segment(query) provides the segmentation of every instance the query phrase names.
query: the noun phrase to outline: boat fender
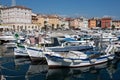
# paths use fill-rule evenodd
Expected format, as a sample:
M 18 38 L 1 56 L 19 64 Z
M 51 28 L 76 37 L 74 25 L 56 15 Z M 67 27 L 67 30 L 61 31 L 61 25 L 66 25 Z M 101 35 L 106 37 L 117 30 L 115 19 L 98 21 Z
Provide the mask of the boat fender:
M 110 56 L 109 55 L 108 60 L 112 60 L 113 58 L 114 57 Z
M 62 59 L 66 62 L 72 62 L 72 60 L 68 59 Z
M 97 62 L 96 61 L 96 59 L 91 59 L 90 61 L 93 63 Z

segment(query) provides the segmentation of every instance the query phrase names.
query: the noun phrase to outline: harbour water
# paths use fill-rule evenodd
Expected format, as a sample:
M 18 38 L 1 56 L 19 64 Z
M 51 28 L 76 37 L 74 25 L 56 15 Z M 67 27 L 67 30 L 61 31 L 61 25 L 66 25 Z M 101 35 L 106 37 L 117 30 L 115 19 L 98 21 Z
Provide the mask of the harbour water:
M 71 68 L 57 69 L 48 69 L 48 66 L 44 64 L 44 65 L 39 62 L 30 62 L 32 61 L 28 58 L 15 58 L 13 55 L 13 48 L 9 49 L 4 46 L 0 46 L 0 74 L 1 80 L 120 80 L 119 73 L 120 75 L 120 64 L 119 59 L 115 64 L 114 61 L 90 67 Z

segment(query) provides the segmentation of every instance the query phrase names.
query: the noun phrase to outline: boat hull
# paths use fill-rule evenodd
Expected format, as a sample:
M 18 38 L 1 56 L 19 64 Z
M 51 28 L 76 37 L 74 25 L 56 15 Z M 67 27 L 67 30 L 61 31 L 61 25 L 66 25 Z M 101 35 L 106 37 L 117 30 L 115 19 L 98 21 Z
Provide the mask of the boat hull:
M 42 50 L 40 49 L 28 48 L 27 47 L 27 52 L 32 61 L 35 61 L 44 59 L 45 57 L 43 54 Z
M 14 48 L 14 56 L 17 57 L 29 57 L 29 56 L 26 50 L 21 48 Z
M 112 60 L 114 57 L 113 55 L 108 55 L 97 58 L 91 59 L 72 59 L 66 58 L 66 59 L 61 57 L 51 56 L 47 54 L 45 54 L 46 58 L 49 68 L 64 68 L 68 67 L 72 68 L 83 67 L 92 66 L 100 64 L 105 63 Z

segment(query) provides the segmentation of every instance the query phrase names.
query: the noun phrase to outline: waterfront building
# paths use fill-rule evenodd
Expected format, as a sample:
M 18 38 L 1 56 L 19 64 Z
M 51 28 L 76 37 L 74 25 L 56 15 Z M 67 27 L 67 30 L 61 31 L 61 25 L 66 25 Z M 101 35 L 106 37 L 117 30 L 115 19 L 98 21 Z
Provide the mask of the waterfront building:
M 53 29 L 61 27 L 60 22 L 60 17 L 56 15 L 50 15 L 36 14 L 35 16 L 35 13 L 32 17 L 32 23 L 37 25 L 41 28 L 46 28 L 47 27 L 49 29 Z
M 80 17 L 79 20 L 79 28 L 83 28 L 81 29 L 85 28 L 88 28 L 88 19 L 84 17 Z
M 95 28 L 96 26 L 96 19 L 92 18 L 94 19 L 89 19 L 88 22 L 88 27 L 91 28 Z
M 32 24 L 37 24 L 38 18 L 37 19 L 37 14 L 33 13 L 32 14 Z
M 113 20 L 112 23 L 112 25 L 116 26 L 114 27 L 120 29 L 120 20 Z
M 0 26 L 2 22 L 1 16 L 2 6 L 3 5 L 0 5 Z
M 60 17 L 57 15 L 48 15 L 47 18 L 47 22 L 49 27 L 56 29 L 60 27 L 59 20 Z
M 79 28 L 79 24 L 80 20 L 79 18 L 75 18 L 71 20 L 70 25 L 71 27 L 75 29 Z
M 80 18 L 79 25 L 80 28 L 83 27 L 83 20 L 84 19 Z
M 2 23 L 2 9 L 7 7 L 0 4 L 0 26 Z
M 12 29 L 18 31 L 23 30 L 29 30 L 38 29 L 37 25 L 33 24 L 32 23 L 32 10 L 29 8 L 22 6 L 13 6 L 11 7 L 3 8 L 1 12 L 2 16 L 1 14 L 2 20 L 2 24 L 9 25 L 7 26 L 11 26 L 14 28 Z
M 32 24 L 36 24 L 36 25 L 40 26 L 40 28 L 44 27 L 45 25 L 46 20 L 47 22 L 47 15 L 39 14 L 35 14 L 33 15 L 32 16 Z
M 3 24 L 17 24 L 15 23 L 22 24 L 31 24 L 31 15 L 32 13 L 30 8 L 28 8 L 21 6 L 12 6 L 14 7 L 10 7 L 4 8 L 2 10 L 2 16 Z
M 66 20 L 66 18 L 60 18 L 59 20 L 60 28 L 63 29 L 69 29 L 69 21 Z
M 109 17 L 105 17 L 101 19 L 101 28 L 111 28 L 112 19 Z
M 68 24 L 69 28 L 73 28 L 71 24 L 71 22 L 73 19 L 69 17 L 70 18 L 65 18 L 65 21 L 69 23 Z

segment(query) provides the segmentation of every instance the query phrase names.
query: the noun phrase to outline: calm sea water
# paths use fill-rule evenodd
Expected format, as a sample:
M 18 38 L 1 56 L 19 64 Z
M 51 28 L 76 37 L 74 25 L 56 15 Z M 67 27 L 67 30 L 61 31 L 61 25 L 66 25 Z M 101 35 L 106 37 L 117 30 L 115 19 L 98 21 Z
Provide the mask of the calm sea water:
M 13 55 L 12 57 L 13 53 L 13 49 L 7 49 L 3 46 L 1 46 L 0 49 L 0 56 L 1 54 L 0 61 L 0 72 L 1 78 L 5 78 L 7 80 L 120 80 L 120 61 L 116 62 L 118 63 L 113 64 L 113 62 L 105 63 L 100 65 L 89 67 L 75 68 L 55 69 L 48 69 L 48 66 L 46 65 L 41 65 L 40 62 L 34 63 L 36 62 L 31 62 L 29 58 L 15 58 Z

